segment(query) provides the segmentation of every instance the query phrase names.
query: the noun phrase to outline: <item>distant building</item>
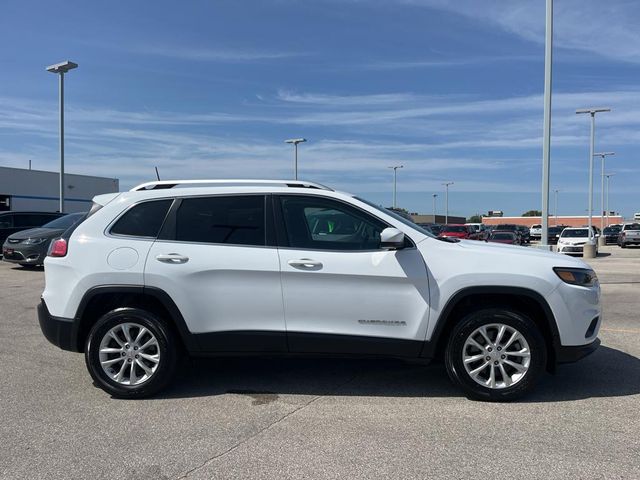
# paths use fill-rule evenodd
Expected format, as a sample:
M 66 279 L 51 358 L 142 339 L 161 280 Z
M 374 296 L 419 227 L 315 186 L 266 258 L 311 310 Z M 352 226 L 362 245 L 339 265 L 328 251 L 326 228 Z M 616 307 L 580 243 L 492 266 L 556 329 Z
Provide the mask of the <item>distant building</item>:
M 529 227 L 535 224 L 542 224 L 541 216 L 525 217 L 520 216 L 516 217 L 487 217 L 483 216 L 482 220 L 484 225 L 512 224 L 523 225 Z M 548 222 L 549 226 L 562 225 L 576 227 L 584 226 L 588 224 L 588 216 L 548 216 Z M 621 215 L 608 216 L 608 224 L 616 224 L 623 223 L 624 219 Z M 599 228 L 600 226 L 600 216 L 592 216 L 592 224 Z M 607 217 L 605 217 L 605 227 L 607 224 Z
M 430 223 L 445 224 L 445 215 L 435 215 L 417 214 L 411 213 L 412 220 L 416 223 Z M 448 218 L 448 224 L 462 224 L 466 223 L 466 218 L 449 215 Z
M 59 208 L 59 173 L 53 172 L 7 167 L 0 167 L 0 211 L 45 211 L 56 212 Z M 111 178 L 71 174 L 65 174 L 65 212 L 69 213 L 86 211 L 90 208 L 92 198 L 97 195 L 119 191 L 119 179 Z

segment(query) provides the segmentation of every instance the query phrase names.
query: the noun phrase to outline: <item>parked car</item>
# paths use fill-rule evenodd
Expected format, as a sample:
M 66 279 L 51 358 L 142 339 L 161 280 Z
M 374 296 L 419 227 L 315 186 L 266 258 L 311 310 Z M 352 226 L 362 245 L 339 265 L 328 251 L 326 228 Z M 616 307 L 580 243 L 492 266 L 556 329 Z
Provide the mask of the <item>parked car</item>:
M 20 231 L 42 226 L 43 225 L 63 215 L 63 214 L 51 212 L 16 212 L 11 211 L 7 212 L 0 212 L 0 245 L 4 243 L 7 237 Z
M 510 231 L 516 234 L 518 238 L 518 243 L 523 245 L 524 241 L 522 230 L 518 229 L 518 225 L 514 224 L 500 224 L 495 227 L 493 231 Z
M 487 240 L 488 242 L 515 245 L 519 245 L 518 237 L 516 233 L 508 231 L 493 231 L 490 235 Z
M 441 232 L 443 228 L 443 225 L 437 224 L 431 224 L 430 227 L 434 235 L 438 236 Z
M 594 243 L 595 237 L 589 235 L 589 229 L 582 227 L 568 227 L 563 229 L 563 230 L 559 237 L 557 244 L 557 253 L 574 254 L 583 254 L 584 245 L 590 241 Z M 596 255 L 598 251 L 597 242 L 595 242 Z
M 548 244 L 550 245 L 554 245 L 558 243 L 558 240 L 562 232 L 566 227 L 565 225 L 561 225 L 559 226 L 549 226 L 548 229 Z
M 478 242 L 454 242 L 437 240 L 415 224 L 371 202 L 312 183 L 297 181 L 153 181 L 127 192 L 98 195 L 89 215 L 53 242 L 45 262 L 45 287 L 37 313 L 44 337 L 61 348 L 84 353 L 87 368 L 96 385 L 115 397 L 146 397 L 169 385 L 182 352 L 195 356 L 300 354 L 369 355 L 422 359 L 442 358 L 450 378 L 470 397 L 495 401 L 513 400 L 532 390 L 546 369 L 554 369 L 556 364 L 581 358 L 597 349 L 601 315 L 599 282 L 593 270 L 580 260 L 542 251 Z M 349 229 L 339 232 L 317 219 L 337 218 Z
M 636 245 L 640 244 L 640 223 L 625 223 L 622 228 L 619 235 L 617 242 L 620 247 L 625 248 L 629 245 Z
M 617 243 L 619 235 L 620 232 L 622 228 L 618 226 L 609 226 L 604 228 L 603 233 L 603 234 L 605 238 L 605 243 L 608 244 L 613 243 Z
M 531 241 L 529 229 L 525 226 L 521 225 L 517 225 L 517 230 L 520 232 L 521 236 L 521 240 L 522 244 L 530 244 Z
M 529 234 L 531 239 L 536 240 L 540 240 L 542 235 L 542 225 L 540 224 L 533 224 L 529 229 Z
M 86 212 L 70 214 L 60 217 L 38 228 L 21 231 L 8 236 L 2 248 L 3 260 L 12 263 L 17 263 L 23 266 L 28 267 L 38 266 L 43 264 L 50 243 L 53 239 L 61 236 L 70 227 L 85 216 Z
M 462 224 L 448 224 L 443 226 L 438 236 L 441 237 L 445 237 L 463 239 L 477 239 L 477 234 L 473 228 Z
M 485 225 L 481 223 L 466 223 L 465 225 L 473 228 L 476 234 L 476 239 L 481 240 L 483 240 L 487 238 L 489 234 L 489 232 Z

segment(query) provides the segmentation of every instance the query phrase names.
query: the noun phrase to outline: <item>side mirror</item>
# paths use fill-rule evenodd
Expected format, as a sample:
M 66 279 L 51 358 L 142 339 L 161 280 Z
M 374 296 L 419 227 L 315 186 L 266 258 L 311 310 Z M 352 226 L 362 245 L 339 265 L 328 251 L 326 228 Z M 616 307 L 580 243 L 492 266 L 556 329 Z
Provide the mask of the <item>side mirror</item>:
M 391 250 L 399 249 L 404 248 L 405 244 L 405 237 L 404 233 L 399 230 L 395 228 L 390 227 L 383 230 L 380 235 L 380 247 L 384 249 Z

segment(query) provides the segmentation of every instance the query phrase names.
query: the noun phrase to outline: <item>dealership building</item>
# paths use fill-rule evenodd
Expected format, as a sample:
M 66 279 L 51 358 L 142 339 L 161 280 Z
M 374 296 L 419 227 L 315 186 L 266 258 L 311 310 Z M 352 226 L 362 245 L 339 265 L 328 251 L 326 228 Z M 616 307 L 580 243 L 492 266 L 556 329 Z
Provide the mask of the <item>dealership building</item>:
M 530 227 L 542 223 L 541 216 L 536 216 L 526 217 L 520 216 L 516 217 L 490 216 L 483 216 L 482 223 L 486 225 L 513 224 Z M 560 225 L 564 226 L 579 227 L 588 225 L 588 216 L 548 216 L 548 226 Z M 604 225 L 619 224 L 624 222 L 623 216 L 618 215 L 611 215 L 604 218 Z M 597 227 L 600 228 L 601 219 L 599 215 L 597 216 L 594 214 L 592 218 L 592 224 Z
M 59 210 L 59 174 L 54 172 L 6 167 L 0 167 L 0 211 L 40 211 L 55 212 Z M 65 174 L 65 198 L 64 209 L 65 213 L 70 213 L 86 211 L 90 208 L 93 197 L 100 194 L 119 192 L 119 179 L 111 178 L 71 174 Z

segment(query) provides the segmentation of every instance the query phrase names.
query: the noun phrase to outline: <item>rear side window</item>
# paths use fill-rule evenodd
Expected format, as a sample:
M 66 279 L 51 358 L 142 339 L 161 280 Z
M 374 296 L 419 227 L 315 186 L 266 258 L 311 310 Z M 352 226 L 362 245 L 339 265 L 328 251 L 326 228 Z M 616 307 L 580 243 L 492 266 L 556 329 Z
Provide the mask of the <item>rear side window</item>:
M 265 230 L 265 197 L 260 194 L 250 196 L 221 196 L 183 199 L 176 215 L 176 240 L 189 242 L 262 246 L 266 245 Z
M 115 224 L 111 229 L 110 234 L 120 235 L 155 238 L 158 234 L 168 210 L 173 200 L 169 199 L 150 201 L 141 203 L 129 209 Z
M 0 216 L 0 229 L 14 228 L 13 227 L 13 215 L 4 215 Z

